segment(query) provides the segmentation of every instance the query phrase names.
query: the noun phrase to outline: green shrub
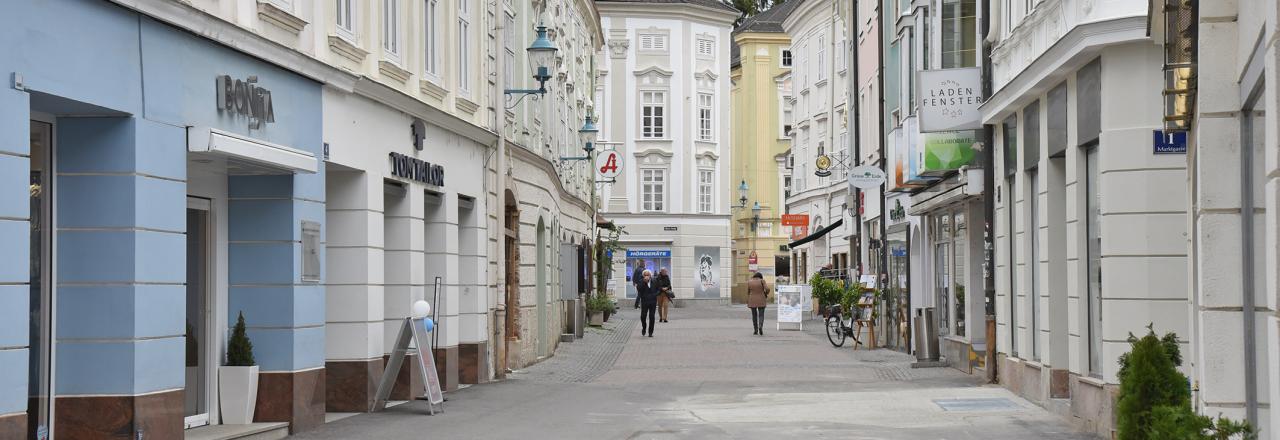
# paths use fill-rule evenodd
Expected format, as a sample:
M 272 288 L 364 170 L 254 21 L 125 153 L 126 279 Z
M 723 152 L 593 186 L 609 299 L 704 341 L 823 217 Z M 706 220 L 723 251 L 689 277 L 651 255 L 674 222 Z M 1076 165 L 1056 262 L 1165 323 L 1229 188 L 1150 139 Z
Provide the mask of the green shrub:
M 586 302 L 587 313 L 600 313 L 604 312 L 611 313 L 615 312 L 615 307 L 613 303 L 606 294 L 600 294 L 590 295 Z
M 1176 369 L 1182 361 L 1176 335 L 1171 332 L 1158 338 L 1149 324 L 1148 334 L 1139 339 L 1130 333 L 1131 351 L 1119 357 L 1120 391 L 1116 409 L 1117 425 L 1117 437 L 1122 440 L 1224 440 L 1233 438 L 1256 439 L 1256 433 L 1248 424 L 1223 418 L 1214 419 L 1196 413 L 1191 409 L 1188 379 Z
M 253 345 L 247 336 L 243 312 L 240 312 L 228 343 L 227 354 L 227 366 L 252 366 L 256 365 L 253 353 Z
M 816 273 L 810 278 L 809 283 L 812 288 L 812 294 L 816 299 L 820 310 L 825 311 L 830 305 L 840 304 L 843 297 L 843 287 L 839 282 L 825 278 Z

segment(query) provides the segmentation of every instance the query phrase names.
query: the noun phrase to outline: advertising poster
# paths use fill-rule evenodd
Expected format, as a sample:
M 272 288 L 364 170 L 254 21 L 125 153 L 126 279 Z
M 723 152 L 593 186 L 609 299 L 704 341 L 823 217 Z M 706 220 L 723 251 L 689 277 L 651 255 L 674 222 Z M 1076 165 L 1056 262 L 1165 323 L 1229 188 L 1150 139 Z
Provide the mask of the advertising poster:
M 777 321 L 780 323 L 800 323 L 803 319 L 804 306 L 806 301 L 806 293 L 803 285 L 776 285 L 777 307 Z
M 906 164 L 905 173 L 905 182 L 906 186 L 916 186 L 930 183 L 936 179 L 921 175 L 921 170 L 924 163 L 924 157 L 920 133 L 917 132 L 917 127 L 913 119 L 909 119 L 903 123 L 903 130 L 906 134 L 904 143 L 902 149 Z
M 720 247 L 708 247 L 696 246 L 694 250 L 694 259 L 697 265 L 697 269 L 694 274 L 694 298 L 720 298 Z
M 958 131 L 955 132 L 926 133 L 922 135 L 924 147 L 923 167 L 920 172 L 923 175 L 938 175 L 958 169 L 962 166 L 970 164 L 975 156 L 974 144 L 977 140 L 975 131 Z
M 665 268 L 670 273 L 674 275 L 671 270 L 671 251 L 668 249 L 628 249 L 626 252 L 626 267 L 624 271 L 626 279 L 626 298 L 636 298 L 636 292 L 634 282 L 632 278 L 636 271 L 638 265 L 642 260 L 644 269 L 650 270 L 656 276 L 661 269 Z

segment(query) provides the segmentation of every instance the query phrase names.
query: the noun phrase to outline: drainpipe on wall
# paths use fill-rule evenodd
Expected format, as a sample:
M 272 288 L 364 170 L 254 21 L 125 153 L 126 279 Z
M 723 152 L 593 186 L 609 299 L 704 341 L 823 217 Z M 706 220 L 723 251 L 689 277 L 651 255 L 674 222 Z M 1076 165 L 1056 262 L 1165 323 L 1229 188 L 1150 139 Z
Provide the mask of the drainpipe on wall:
M 986 333 L 985 350 L 986 377 L 989 383 L 998 383 L 998 374 L 996 360 L 996 343 L 998 339 L 997 327 L 995 323 L 995 304 L 996 300 L 994 234 L 995 204 L 994 198 L 995 184 L 995 165 L 993 125 L 984 124 L 982 130 L 984 149 L 983 153 L 984 171 L 983 175 L 984 185 L 983 201 L 984 205 L 984 222 L 983 239 L 986 268 L 984 276 L 986 307 L 984 308 Z M 982 86 L 984 100 L 992 94 L 993 88 L 991 71 L 992 65 L 990 57 L 984 55 L 991 51 L 991 0 L 982 0 L 981 34 L 984 38 L 980 43 L 982 47 Z
M 499 306 L 506 314 L 505 292 L 507 281 L 505 277 L 506 272 L 505 225 L 507 150 L 505 132 L 505 78 L 501 78 L 505 69 L 504 56 L 495 57 L 495 68 L 500 80 L 495 81 L 494 106 L 494 126 L 497 133 L 497 167 L 495 174 L 497 195 L 493 213 L 496 220 L 495 231 L 490 231 L 496 234 L 497 290 L 492 293 L 494 312 L 491 318 L 495 330 L 502 322 L 502 331 L 494 334 L 494 352 L 502 354 L 494 358 L 495 367 L 492 371 L 495 376 L 505 376 L 506 365 L 496 365 L 499 358 L 506 360 L 505 319 L 498 319 Z M 495 20 L 495 47 L 505 47 L 504 28 L 504 20 Z

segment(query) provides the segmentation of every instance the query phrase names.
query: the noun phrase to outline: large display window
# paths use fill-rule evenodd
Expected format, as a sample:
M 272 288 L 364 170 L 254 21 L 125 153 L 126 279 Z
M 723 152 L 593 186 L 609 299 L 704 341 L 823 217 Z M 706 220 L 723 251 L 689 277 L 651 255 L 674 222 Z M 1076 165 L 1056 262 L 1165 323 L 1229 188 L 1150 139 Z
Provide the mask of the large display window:
M 626 282 L 626 298 L 636 298 L 636 292 L 633 277 L 636 273 L 638 267 L 643 266 L 644 270 L 649 270 L 656 276 L 661 269 L 667 269 L 674 281 L 674 275 L 671 270 L 671 252 L 669 248 L 650 248 L 648 249 L 630 249 L 626 251 L 626 268 L 625 272 Z

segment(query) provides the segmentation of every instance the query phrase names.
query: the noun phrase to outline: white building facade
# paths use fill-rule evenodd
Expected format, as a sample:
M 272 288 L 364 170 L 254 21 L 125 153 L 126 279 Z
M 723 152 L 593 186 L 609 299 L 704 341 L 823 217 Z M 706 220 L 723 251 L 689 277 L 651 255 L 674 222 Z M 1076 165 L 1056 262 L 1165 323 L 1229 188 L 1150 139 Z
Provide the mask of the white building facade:
M 600 149 L 622 152 L 623 172 L 602 194 L 606 216 L 627 232 L 620 241 L 627 250 L 613 255 L 613 273 L 609 282 L 616 298 L 635 298 L 629 281 L 636 264 L 642 259 L 649 270 L 669 269 L 678 303 L 729 303 L 732 272 L 730 235 L 730 207 L 733 185 L 730 179 L 730 51 L 732 26 L 739 12 L 716 1 L 655 2 L 614 0 L 597 2 L 608 45 L 600 57 L 595 103 L 601 119 Z
M 999 375 L 1002 385 L 1106 437 L 1112 430 L 1119 355 L 1129 351 L 1128 334 L 1144 334 L 1149 323 L 1159 333 L 1174 332 L 1184 339 L 1193 334 L 1188 323 L 1188 277 L 1169 275 L 1185 273 L 1188 262 L 1187 176 L 1185 155 L 1153 154 L 1152 131 L 1162 129 L 1162 51 L 1147 34 L 1147 1 L 1099 2 L 1084 0 L 1050 0 L 1035 2 L 1004 0 L 993 2 L 990 32 L 993 94 L 982 107 L 985 123 L 995 126 L 995 220 L 997 342 Z
M 850 238 L 857 234 L 853 214 L 857 209 L 850 198 L 847 183 L 847 169 L 853 161 L 848 147 L 850 131 L 847 101 L 849 66 L 844 24 L 838 13 L 836 1 L 810 1 L 803 3 L 783 21 L 783 28 L 792 38 L 789 108 L 792 144 L 789 160 L 789 189 L 786 214 L 808 215 L 808 228 L 792 228 L 792 239 L 796 240 L 827 231 L 803 244 L 791 247 L 792 277 L 795 282 L 807 282 L 810 276 L 828 266 L 842 274 L 858 264 L 857 250 L 850 252 Z M 867 203 L 863 209 L 878 210 L 878 203 Z M 819 162 L 831 164 L 827 169 L 820 169 Z

